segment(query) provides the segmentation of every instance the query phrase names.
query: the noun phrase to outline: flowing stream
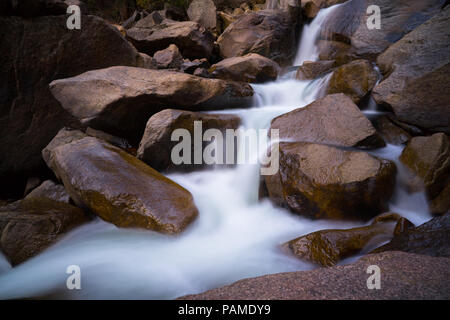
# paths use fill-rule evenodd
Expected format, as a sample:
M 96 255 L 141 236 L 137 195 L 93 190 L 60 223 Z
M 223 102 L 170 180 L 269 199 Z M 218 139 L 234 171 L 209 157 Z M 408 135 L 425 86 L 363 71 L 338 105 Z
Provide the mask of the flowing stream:
M 120 229 L 99 219 L 75 229 L 54 245 L 39 255 L 14 268 L 10 266 L 4 258 L 0 256 L 0 298 L 51 297 L 74 299 L 171 299 L 187 294 L 197 293 L 234 282 L 240 279 L 272 273 L 312 269 L 313 266 L 285 254 L 278 248 L 281 243 L 320 229 L 362 226 L 358 223 L 306 219 L 274 206 L 268 200 L 258 201 L 259 169 L 258 165 L 239 165 L 234 168 L 220 169 L 167 175 L 192 192 L 200 213 L 198 218 L 181 236 L 171 237 L 148 231 Z M 235 113 L 241 117 L 245 128 L 269 128 L 271 118 L 306 105 L 318 97 L 326 79 L 311 81 L 297 81 L 291 76 L 282 76 L 275 82 L 253 86 L 256 94 L 253 108 L 242 110 L 226 110 L 222 113 Z M 420 193 L 411 195 L 398 187 L 389 207 L 418 225 L 430 219 L 424 195 Z M 295 64 L 300 64 L 306 60 L 317 61 L 315 41 L 321 25 L 336 6 L 320 11 L 317 17 L 304 29 Z M 67 290 L 66 285 L 66 268 L 70 265 L 78 265 L 81 269 L 81 290 Z M 383 149 L 372 151 L 374 155 L 394 160 L 397 164 L 402 147 L 390 145 Z M 403 176 L 400 169 L 399 180 Z

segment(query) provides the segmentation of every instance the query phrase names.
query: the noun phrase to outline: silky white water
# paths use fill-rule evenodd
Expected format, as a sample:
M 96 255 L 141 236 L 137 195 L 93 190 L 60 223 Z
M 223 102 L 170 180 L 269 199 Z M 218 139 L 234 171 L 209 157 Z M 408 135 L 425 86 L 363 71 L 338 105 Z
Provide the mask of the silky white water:
M 99 219 L 73 230 L 56 244 L 37 256 L 14 268 L 10 267 L 4 258 L 0 260 L 0 298 L 47 297 L 97 299 L 171 299 L 187 294 L 200 292 L 245 278 L 272 273 L 311 269 L 312 266 L 282 253 L 278 247 L 282 243 L 304 234 L 327 228 L 346 228 L 362 225 L 357 223 L 306 219 L 274 206 L 268 200 L 258 201 L 259 169 L 258 165 L 239 165 L 234 168 L 167 175 L 191 192 L 199 211 L 199 218 L 180 236 L 172 237 L 145 230 L 120 229 Z M 276 116 L 306 105 L 314 100 L 319 94 L 323 81 L 298 81 L 291 79 L 282 79 L 272 83 L 253 86 L 255 90 L 255 108 L 243 110 L 228 110 L 223 112 L 239 114 L 245 128 L 268 128 L 271 120 Z M 398 188 L 390 207 L 416 224 L 420 224 L 430 219 L 423 194 L 409 195 Z M 321 11 L 309 27 L 305 27 L 299 52 L 301 59 L 316 60 L 315 37 L 311 37 L 311 30 L 320 31 L 320 25 L 334 8 Z M 66 285 L 66 268 L 70 265 L 78 265 L 81 269 L 81 290 L 67 290 Z M 372 153 L 396 161 L 402 148 L 390 145 Z

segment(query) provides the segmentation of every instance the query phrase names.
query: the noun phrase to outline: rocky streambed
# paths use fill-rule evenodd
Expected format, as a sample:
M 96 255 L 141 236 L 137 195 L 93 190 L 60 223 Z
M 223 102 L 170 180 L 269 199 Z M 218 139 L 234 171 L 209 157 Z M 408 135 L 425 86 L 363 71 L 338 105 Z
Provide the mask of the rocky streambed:
M 232 1 L 192 0 L 186 9 L 165 4 L 164 8 L 120 7 L 110 8 L 74 1 L 7 1 L 0 9 L 0 62 L 2 66 L 0 94 L 1 187 L 0 194 L 0 298 L 49 298 L 236 299 L 383 299 L 401 298 L 446 299 L 450 298 L 449 267 L 450 154 L 449 141 L 450 97 L 449 76 L 450 8 L 441 0 L 413 1 Z M 239 138 L 232 150 L 217 145 L 217 136 L 235 130 L 276 130 L 279 139 L 255 151 Z M 196 161 L 212 145 L 225 156 L 243 149 L 254 162 L 213 164 Z M 173 162 L 176 129 L 192 137 L 181 155 L 190 161 L 182 164 Z M 65 9 L 72 3 L 82 8 L 82 29 L 67 30 Z M 269 148 L 278 153 L 276 172 L 265 176 L 257 160 Z M 83 291 L 66 289 L 67 267 L 76 265 L 82 270 Z M 368 265 L 378 265 L 383 276 L 383 290 L 369 290 L 366 285 Z M 368 5 L 380 6 L 382 29 L 369 30 L 366 22 Z M 205 137 L 214 132 L 216 138 L 197 142 L 195 135 Z

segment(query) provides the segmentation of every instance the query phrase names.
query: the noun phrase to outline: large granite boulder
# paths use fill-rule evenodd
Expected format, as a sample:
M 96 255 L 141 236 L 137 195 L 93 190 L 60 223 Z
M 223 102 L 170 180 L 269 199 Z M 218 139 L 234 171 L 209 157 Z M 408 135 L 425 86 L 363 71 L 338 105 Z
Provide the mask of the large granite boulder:
M 280 70 L 279 65 L 275 62 L 258 54 L 252 53 L 240 57 L 227 58 L 211 66 L 209 70 L 212 76 L 212 77 L 227 80 L 240 81 L 254 83 L 258 83 L 277 80 L 276 79 Z
M 261 10 L 261 11 L 246 13 L 240 16 L 232 23 L 227 28 L 220 36 L 217 40 L 222 58 L 228 58 L 246 55 L 249 53 L 257 53 L 273 60 L 282 65 L 286 65 L 293 59 L 296 49 L 296 28 L 294 27 L 296 23 L 289 14 L 288 12 L 281 10 Z
M 276 174 L 264 176 L 266 186 L 270 199 L 279 205 L 285 207 L 298 214 L 312 218 L 321 218 L 355 220 L 367 220 L 388 209 L 388 203 L 393 193 L 395 183 L 396 165 L 391 161 L 376 158 L 364 152 L 351 151 L 322 144 L 299 142 L 284 142 L 279 144 L 279 170 Z
M 431 136 L 425 137 L 416 137 L 412 138 L 403 151 L 400 157 L 400 161 L 406 166 L 412 176 L 409 183 L 413 191 L 424 190 L 430 202 L 430 209 L 433 214 L 442 214 L 450 210 L 450 200 L 447 196 L 450 183 L 450 148 L 449 137 L 442 133 L 438 133 Z
M 171 136 L 175 129 L 183 129 L 188 131 L 193 138 L 195 134 L 200 134 L 194 132 L 194 121 L 201 121 L 202 137 L 205 131 L 209 129 L 216 129 L 224 133 L 226 129 L 237 129 L 241 122 L 240 118 L 234 115 L 220 114 L 210 114 L 170 109 L 167 109 L 152 116 L 147 123 L 146 128 L 138 149 L 137 157 L 157 170 L 174 169 L 191 169 L 202 166 L 201 164 L 197 165 L 194 164 L 194 139 L 191 139 L 191 164 L 182 165 L 184 164 L 175 165 L 171 159 L 171 153 L 174 146 L 180 142 L 171 140 Z M 202 145 L 202 155 L 204 147 L 205 142 Z
M 326 94 L 343 93 L 350 97 L 356 104 L 369 93 L 375 85 L 378 79 L 378 75 L 371 63 L 366 60 L 356 60 L 339 67 L 335 70 L 333 72 L 328 82 L 326 89 Z
M 448 47 L 450 36 L 450 7 L 448 6 L 441 13 L 435 16 L 405 36 L 378 57 L 377 63 L 386 78 L 373 89 L 373 97 L 378 104 L 386 105 L 392 109 L 399 120 L 432 131 L 440 131 L 450 134 L 450 103 L 450 54 Z
M 17 265 L 38 254 L 55 242 L 59 237 L 75 227 L 87 222 L 88 218 L 82 210 L 69 204 L 41 197 L 36 197 L 18 201 L 0 208 L 0 245 L 1 249 L 12 265 Z
M 90 127 L 128 138 L 133 142 L 138 142 L 142 136 L 147 120 L 154 114 L 164 109 L 174 107 L 192 110 L 207 110 L 222 109 L 234 107 L 244 107 L 251 102 L 252 88 L 247 84 L 214 79 L 207 79 L 179 72 L 128 67 L 112 67 L 110 68 L 90 71 L 75 77 L 53 81 L 50 85 L 50 89 L 55 97 L 67 111 L 86 125 Z
M 327 20 L 322 29 L 320 48 L 320 58 L 327 60 L 331 60 L 335 59 L 340 63 L 345 63 L 355 59 L 366 59 L 374 61 L 378 55 L 409 32 L 413 30 L 439 12 L 446 0 L 425 0 L 421 1 L 399 0 L 395 1 L 387 0 L 349 0 L 337 8 Z M 381 8 L 381 29 L 369 29 L 367 25 L 367 20 L 369 16 L 366 11 L 370 5 L 376 5 Z
M 2 158 L 0 165 L 0 178 L 4 183 L 1 191 L 10 191 L 20 177 L 29 175 L 32 171 L 44 166 L 40 152 L 64 125 L 76 125 L 77 121 L 66 112 L 51 95 L 48 85 L 52 80 L 74 76 L 89 70 L 118 65 L 135 66 L 139 64 L 139 55 L 135 48 L 125 40 L 117 30 L 103 20 L 93 16 L 83 16 L 82 30 L 68 30 L 66 26 L 66 16 L 49 16 L 24 19 L 17 17 L 0 17 L 0 27 L 2 40 L 0 42 L 0 64 L 2 68 L 0 75 L 0 151 Z
M 402 252 L 385 252 L 378 254 L 371 254 L 350 265 L 338 266 L 313 270 L 273 274 L 252 278 L 244 279 L 223 287 L 210 290 L 203 293 L 181 297 L 182 300 L 311 300 L 372 300 L 379 299 L 388 300 L 409 299 L 413 300 L 422 299 L 426 300 L 433 299 L 450 299 L 450 259 L 445 257 L 434 257 Z M 381 273 L 381 290 L 369 290 L 367 284 L 373 271 L 368 273 L 368 267 L 374 265 L 379 266 Z
M 277 117 L 271 121 L 271 129 L 278 129 L 280 139 L 284 140 L 317 143 L 345 147 L 352 147 L 373 148 L 384 146 L 384 142 L 378 134 L 370 122 L 348 96 L 341 94 L 333 94 L 317 100 L 308 105 Z
M 213 0 L 193 0 L 190 4 L 187 10 L 187 14 L 189 18 L 189 20 L 194 21 L 198 23 L 204 27 L 209 30 L 215 30 L 217 25 L 217 19 L 216 6 Z
M 62 182 L 73 200 L 78 206 L 86 208 L 104 220 L 112 223 L 119 227 L 142 228 L 170 234 L 181 233 L 196 217 L 198 212 L 190 192 L 164 176 L 123 150 L 98 139 L 86 136 L 78 131 L 70 131 L 63 129 L 43 151 L 43 156 L 48 165 Z

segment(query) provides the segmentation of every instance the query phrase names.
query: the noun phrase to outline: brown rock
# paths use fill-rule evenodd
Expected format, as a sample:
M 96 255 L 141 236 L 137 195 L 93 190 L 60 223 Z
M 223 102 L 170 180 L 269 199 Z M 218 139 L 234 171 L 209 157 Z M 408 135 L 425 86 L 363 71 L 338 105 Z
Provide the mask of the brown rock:
M 401 252 L 387 252 L 379 254 L 372 254 L 364 257 L 358 261 L 349 265 L 318 269 L 310 271 L 303 271 L 275 274 L 241 280 L 230 285 L 212 290 L 199 294 L 186 296 L 178 298 L 184 300 L 313 300 L 335 299 L 343 300 L 368 300 L 381 299 L 385 300 L 410 299 L 450 299 L 450 271 L 448 267 L 450 259 L 442 257 L 432 257 Z M 367 286 L 368 275 L 367 270 L 370 265 L 378 265 L 381 271 L 381 290 L 369 290 Z
M 343 94 L 333 94 L 317 100 L 303 108 L 300 108 L 280 116 L 272 120 L 271 129 L 278 129 L 279 133 L 280 139 L 288 139 L 291 141 L 312 142 L 345 147 L 361 147 L 368 148 L 381 147 L 385 145 L 383 141 L 370 122 L 353 102 L 350 98 Z
M 187 14 L 189 18 L 189 20 L 194 21 L 198 23 L 204 27 L 209 30 L 215 30 L 217 23 L 217 19 L 216 8 L 215 4 L 213 0 L 193 0 L 190 4 L 187 10 Z
M 319 61 L 315 62 L 309 61 L 305 61 L 302 66 L 299 67 L 296 74 L 296 79 L 301 80 L 312 80 L 317 78 L 323 75 L 328 72 L 333 68 L 335 64 L 334 60 L 329 61 L 325 60 L 326 61 Z
M 425 0 L 421 1 L 399 0 L 395 1 L 387 0 L 349 0 L 344 3 L 333 12 L 328 18 L 326 24 L 322 28 L 321 33 L 321 39 L 329 44 L 323 43 L 320 47 L 320 57 L 327 60 L 336 60 L 340 64 L 346 63 L 352 60 L 359 59 L 365 59 L 374 61 L 376 57 L 394 43 L 439 12 L 445 0 Z M 369 29 L 367 26 L 367 8 L 371 5 L 376 5 L 381 8 L 381 29 Z M 335 48 L 330 50 L 330 46 Z
M 175 44 L 181 52 L 182 56 L 190 59 L 201 58 L 209 58 L 212 52 L 214 39 L 211 33 L 197 23 L 192 21 L 186 21 L 180 22 L 176 21 L 164 20 L 159 25 L 141 27 L 137 26 L 127 30 L 127 36 L 139 51 L 143 52 L 149 55 L 153 55 L 156 51 L 165 49 L 171 44 Z
M 201 165 L 194 165 L 193 157 L 194 155 L 193 148 L 194 140 L 191 140 L 192 149 L 191 154 L 191 161 L 192 165 L 175 165 L 171 159 L 171 152 L 174 146 L 178 144 L 178 141 L 171 141 L 171 135 L 175 129 L 183 129 L 188 130 L 192 137 L 194 136 L 194 121 L 201 121 L 202 127 L 202 137 L 204 132 L 209 129 L 217 129 L 223 131 L 227 129 L 237 129 L 241 122 L 239 117 L 234 115 L 218 114 L 209 114 L 169 109 L 167 109 L 152 116 L 147 123 L 145 131 L 138 150 L 137 157 L 159 171 L 167 169 L 192 169 Z
M 214 65 L 209 69 L 209 73 L 215 78 L 227 80 L 240 81 L 254 83 L 258 83 L 277 80 L 276 79 L 280 70 L 279 65 L 275 62 L 258 54 L 251 53 L 244 56 L 225 59 Z
M 188 60 L 189 59 L 184 59 L 183 63 L 180 68 L 181 70 L 182 71 L 186 73 L 193 74 L 196 69 L 199 68 L 208 69 L 210 66 L 210 64 L 207 59 L 203 58 L 204 59 L 196 59 L 192 61 Z
M 2 251 L 13 265 L 17 265 L 38 254 L 55 242 L 59 237 L 73 228 L 80 225 L 88 220 L 82 210 L 66 203 L 43 198 L 32 198 L 21 200 L 0 208 L 0 242 Z
M 280 151 L 279 170 L 277 174 L 265 176 L 265 181 L 270 198 L 277 204 L 288 208 L 295 213 L 312 218 L 349 219 L 353 220 L 357 219 L 366 220 L 386 210 L 394 189 L 396 168 L 394 163 L 390 161 L 376 158 L 364 152 L 348 151 L 326 145 L 306 143 L 280 143 Z
M 315 17 L 320 10 L 320 9 L 329 7 L 336 4 L 345 2 L 347 0 L 301 0 L 301 7 L 303 11 L 303 12 L 306 16 L 307 17 L 311 19 Z
M 295 49 L 296 37 L 294 25 L 296 23 L 287 12 L 280 10 L 262 10 L 262 11 L 246 13 L 238 17 L 220 36 L 217 41 L 220 48 L 220 53 L 223 58 L 228 58 L 245 55 L 249 53 L 257 53 L 273 60 L 282 65 L 288 64 L 295 55 Z
M 89 70 L 103 68 L 115 65 L 136 66 L 138 58 L 138 51 L 124 39 L 117 30 L 100 18 L 93 16 L 82 16 L 82 31 L 68 30 L 66 26 L 66 15 L 39 17 L 27 20 L 17 17 L 0 17 L 0 30 L 2 30 L 2 39 L 0 43 L 0 64 L 2 68 L 0 75 L 0 152 L 2 159 L 0 166 L 0 179 L 9 191 L 19 176 L 28 176 L 43 165 L 41 151 L 64 125 L 77 125 L 77 121 L 66 112 L 51 95 L 48 86 L 51 80 L 74 76 Z
M 411 135 L 406 131 L 392 122 L 388 116 L 382 116 L 375 120 L 374 126 L 386 142 L 391 144 L 400 145 L 404 144 L 411 139 Z
M 338 262 L 343 259 L 362 252 L 381 244 L 392 238 L 395 226 L 395 223 L 378 223 L 363 227 L 342 230 L 338 229 L 321 230 L 299 237 L 284 244 L 283 248 L 299 258 L 324 267 L 334 266 Z
M 401 233 L 397 233 L 389 243 L 381 247 L 374 250 L 373 253 L 376 253 L 388 251 L 402 251 L 424 255 L 450 257 L 450 215 L 448 213 L 442 216 L 433 218 L 433 219 L 415 228 L 409 228 L 405 231 Z
M 177 46 L 173 44 L 170 45 L 170 46 L 163 50 L 158 51 L 153 55 L 153 59 L 154 59 L 158 69 L 179 69 L 183 63 L 183 59 Z
M 49 86 L 53 94 L 63 107 L 83 123 L 93 128 L 130 139 L 131 143 L 138 142 L 142 135 L 147 121 L 150 116 L 164 109 L 172 107 L 194 110 L 211 110 L 235 107 L 242 107 L 250 103 L 253 90 L 248 84 L 238 83 L 215 79 L 206 79 L 183 73 L 163 70 L 151 70 L 139 68 L 121 67 L 114 67 L 106 69 L 93 70 L 72 78 L 53 81 Z
M 401 162 L 412 172 L 413 176 L 411 183 L 414 190 L 420 190 L 422 186 L 424 187 L 428 198 L 431 202 L 436 198 L 440 197 L 440 193 L 444 192 L 450 183 L 450 154 L 449 139 L 444 133 L 438 133 L 428 137 L 416 137 L 412 138 L 403 151 L 400 157 Z M 438 211 L 434 211 L 435 214 L 441 214 L 450 210 L 450 207 L 447 206 Z M 434 205 L 431 209 L 437 209 L 439 206 Z
M 450 39 L 450 7 L 448 6 L 442 12 L 408 34 L 399 41 L 387 49 L 383 54 L 378 57 L 377 62 L 381 71 L 386 77 L 380 84 L 375 87 L 372 94 L 377 103 L 391 107 L 397 117 L 401 121 L 433 131 L 440 131 L 450 134 L 450 103 L 450 53 L 448 49 L 447 42 L 442 39 Z
M 354 102 L 357 103 L 373 88 L 377 81 L 378 75 L 371 64 L 366 60 L 356 60 L 337 68 L 332 74 L 327 86 L 326 94 L 343 93 L 351 97 Z
M 73 200 L 77 205 L 87 208 L 104 220 L 112 223 L 119 227 L 144 228 L 170 234 L 180 233 L 195 219 L 198 213 L 191 194 L 185 189 L 126 152 L 103 141 L 90 137 L 80 138 L 80 132 L 72 132 L 72 143 L 65 143 L 70 135 L 67 131 L 62 131 L 60 137 L 56 137 L 44 150 L 43 154 L 48 165 L 62 182 Z
M 50 199 L 56 201 L 65 203 L 69 203 L 70 199 L 70 196 L 62 185 L 56 184 L 50 180 L 45 180 L 40 186 L 35 189 L 24 198 L 26 199 L 39 198 L 43 198 Z

